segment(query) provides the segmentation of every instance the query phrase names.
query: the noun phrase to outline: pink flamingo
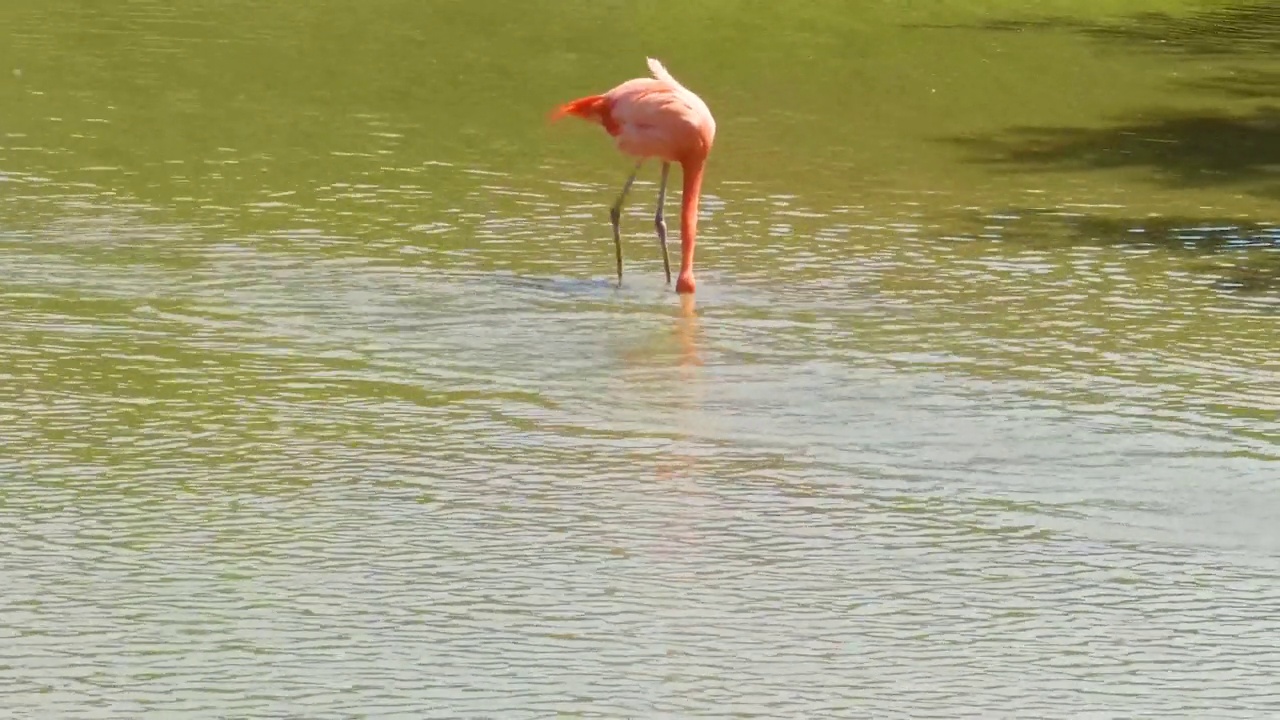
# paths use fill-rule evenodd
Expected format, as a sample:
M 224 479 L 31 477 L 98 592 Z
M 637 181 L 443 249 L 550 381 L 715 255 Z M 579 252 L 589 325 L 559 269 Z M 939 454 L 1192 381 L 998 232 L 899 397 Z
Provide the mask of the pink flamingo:
M 695 292 L 693 263 L 700 192 L 704 169 L 715 136 L 715 121 L 703 100 L 675 80 L 657 59 L 647 58 L 652 77 L 628 80 L 603 94 L 584 97 L 562 105 L 553 112 L 552 119 L 573 115 L 601 125 L 614 137 L 621 152 L 639 159 L 610 210 L 610 215 L 616 250 L 618 280 L 622 280 L 622 249 L 620 235 L 620 219 L 622 206 L 640 168 L 648 158 L 660 158 L 662 162 L 661 180 L 654 222 L 662 252 L 667 282 L 671 281 L 663 207 L 671 162 L 681 163 L 683 178 L 681 217 L 681 265 L 676 286 L 677 293 L 686 294 Z

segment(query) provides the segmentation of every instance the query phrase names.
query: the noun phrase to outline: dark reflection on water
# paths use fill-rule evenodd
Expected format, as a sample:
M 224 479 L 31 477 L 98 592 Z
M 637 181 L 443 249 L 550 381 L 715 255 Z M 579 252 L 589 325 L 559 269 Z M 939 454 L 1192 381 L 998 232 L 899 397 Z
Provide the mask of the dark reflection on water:
M 1135 109 L 1103 126 L 1055 126 L 1013 127 L 997 135 L 957 138 L 977 160 L 1013 167 L 1066 170 L 1139 168 L 1152 171 L 1156 179 L 1183 188 L 1239 187 L 1267 198 L 1280 198 L 1280 185 L 1273 170 L 1280 161 L 1280 116 L 1275 107 L 1253 103 L 1222 107 L 1222 96 L 1244 102 L 1280 98 L 1280 70 L 1275 63 L 1275 50 L 1280 47 L 1280 10 L 1271 3 L 1248 3 L 1183 15 L 1155 12 L 1101 22 L 1068 18 L 987 22 L 982 27 L 993 30 L 1024 32 L 1073 32 L 1128 48 L 1136 47 L 1170 55 L 1172 69 L 1162 81 L 1200 95 L 1213 95 L 1215 101 L 1189 110 L 1184 98 L 1175 106 L 1153 106 Z M 1224 63 L 1210 66 L 1177 63 L 1186 56 L 1222 58 Z
M 1134 254 L 1160 252 L 1188 260 L 1188 266 L 1217 289 L 1248 294 L 1262 302 L 1273 302 L 1280 278 L 1276 274 L 1276 265 L 1280 260 L 1280 225 L 1235 217 L 1162 216 L 1124 217 L 1100 209 L 1076 208 L 1007 208 L 996 213 L 972 213 L 956 222 L 957 229 L 969 224 L 967 231 L 952 237 L 956 239 L 998 239 L 1024 248 L 1047 249 L 1064 246 L 1092 248 L 1110 248 Z
M 974 155 L 1006 166 L 1065 169 L 1102 169 L 1141 168 L 1153 170 L 1159 179 L 1178 186 L 1199 187 L 1218 185 L 1243 186 L 1266 196 L 1280 198 L 1280 184 L 1274 180 L 1274 169 L 1280 162 L 1280 110 L 1266 107 L 1236 113 L 1224 112 L 1216 108 L 1193 111 L 1170 109 L 1154 109 L 1138 113 L 1138 117 L 1101 128 L 1013 128 L 997 138 L 960 140 Z
M 1130 44 L 1159 52 L 1172 52 L 1213 56 L 1270 55 L 1280 49 L 1280 10 L 1273 3 L 1232 3 L 1191 13 L 1142 12 L 1129 17 L 1101 22 L 1065 17 L 1037 20 L 997 20 L 985 23 L 983 27 L 995 30 L 1023 31 L 1038 30 L 1063 30 L 1083 33 L 1093 38 Z

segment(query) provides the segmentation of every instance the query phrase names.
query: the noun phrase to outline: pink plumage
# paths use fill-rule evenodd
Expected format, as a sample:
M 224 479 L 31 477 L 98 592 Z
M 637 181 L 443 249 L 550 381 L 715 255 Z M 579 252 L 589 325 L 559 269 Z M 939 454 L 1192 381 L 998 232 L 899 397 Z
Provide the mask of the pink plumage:
M 715 121 L 704 101 L 677 81 L 657 59 L 648 58 L 648 65 L 653 77 L 628 80 L 601 95 L 586 96 L 562 105 L 553 112 L 552 119 L 573 115 L 601 125 L 613 136 L 620 151 L 640 160 L 611 211 L 618 252 L 618 274 L 621 281 L 621 246 L 618 227 L 621 206 L 639 168 L 647 158 L 659 159 L 664 163 L 655 223 L 663 249 L 665 263 L 665 226 L 662 209 L 669 163 L 678 163 L 682 166 L 683 184 L 681 218 L 681 266 L 676 287 L 678 293 L 694 293 L 693 257 L 696 240 L 697 215 L 703 170 L 715 138 Z

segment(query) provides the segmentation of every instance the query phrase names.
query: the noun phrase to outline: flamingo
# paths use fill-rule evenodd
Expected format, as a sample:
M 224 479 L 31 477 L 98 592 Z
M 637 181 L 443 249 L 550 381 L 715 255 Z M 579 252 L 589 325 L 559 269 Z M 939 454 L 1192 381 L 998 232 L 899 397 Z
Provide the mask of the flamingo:
M 603 94 L 584 97 L 559 106 L 552 114 L 552 120 L 572 115 L 600 125 L 614 138 L 620 152 L 639 159 L 609 211 L 616 251 L 618 282 L 622 281 L 622 248 L 620 234 L 621 209 L 640 168 L 650 158 L 661 159 L 661 179 L 654 223 L 662 253 L 667 283 L 672 282 L 663 208 L 671 162 L 680 163 L 683 177 L 681 216 L 681 265 L 676 284 L 677 294 L 692 294 L 695 290 L 693 264 L 700 193 L 705 164 L 714 140 L 715 121 L 704 101 L 677 81 L 657 59 L 646 58 L 653 78 L 637 78 L 626 81 Z

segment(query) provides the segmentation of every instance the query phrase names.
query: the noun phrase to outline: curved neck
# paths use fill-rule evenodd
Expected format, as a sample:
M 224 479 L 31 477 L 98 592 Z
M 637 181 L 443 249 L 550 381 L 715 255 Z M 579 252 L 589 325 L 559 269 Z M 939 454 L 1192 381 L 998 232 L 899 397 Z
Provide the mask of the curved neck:
M 682 162 L 683 183 L 681 213 L 681 275 L 687 275 L 692 272 L 700 195 L 705 159 L 698 158 Z

